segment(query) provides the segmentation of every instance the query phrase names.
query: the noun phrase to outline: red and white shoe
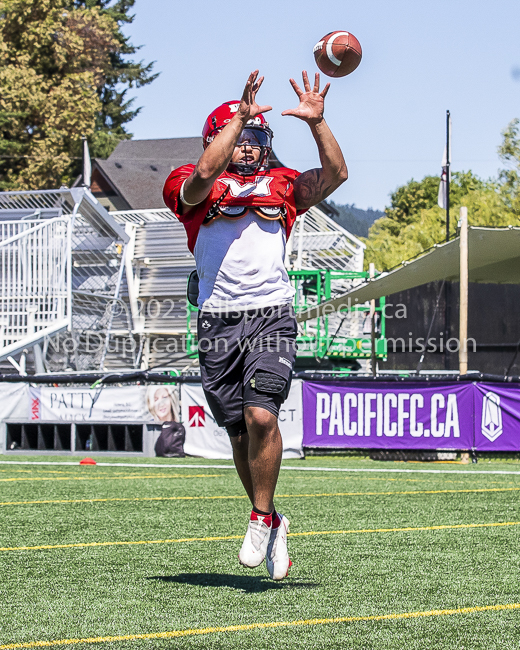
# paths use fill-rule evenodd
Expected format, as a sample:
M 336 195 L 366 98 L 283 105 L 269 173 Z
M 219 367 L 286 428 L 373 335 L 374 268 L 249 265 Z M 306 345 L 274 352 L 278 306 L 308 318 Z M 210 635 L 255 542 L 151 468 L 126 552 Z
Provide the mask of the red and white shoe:
M 249 568 L 254 568 L 260 565 L 265 558 L 270 538 L 272 520 L 271 515 L 263 516 L 253 512 L 251 516 L 243 543 L 238 557 L 240 564 Z
M 289 520 L 278 512 L 279 524 L 276 528 L 273 521 L 273 525 L 271 532 L 267 549 L 266 560 L 267 570 L 272 580 L 281 580 L 287 577 L 289 568 L 292 564 L 288 554 L 287 543 L 287 534 L 289 531 Z

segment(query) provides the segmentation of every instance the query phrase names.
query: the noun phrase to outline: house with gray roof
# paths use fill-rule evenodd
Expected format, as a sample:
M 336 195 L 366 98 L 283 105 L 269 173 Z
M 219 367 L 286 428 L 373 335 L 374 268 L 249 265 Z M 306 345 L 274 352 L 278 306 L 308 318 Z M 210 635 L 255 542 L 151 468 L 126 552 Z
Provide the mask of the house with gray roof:
M 91 192 L 108 211 L 155 209 L 164 208 L 162 193 L 164 182 L 172 170 L 184 164 L 196 164 L 203 150 L 201 137 L 188 137 L 151 140 L 122 140 L 107 160 L 97 158 L 92 161 L 92 169 Z M 270 158 L 270 165 L 274 168 L 283 166 L 273 152 Z

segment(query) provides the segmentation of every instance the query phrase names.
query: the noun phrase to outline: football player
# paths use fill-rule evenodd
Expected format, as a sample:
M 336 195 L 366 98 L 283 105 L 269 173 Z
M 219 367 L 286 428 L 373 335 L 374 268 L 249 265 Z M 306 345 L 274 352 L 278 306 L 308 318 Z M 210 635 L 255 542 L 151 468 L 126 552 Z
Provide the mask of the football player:
M 312 88 L 304 70 L 302 91 L 294 79 L 290 82 L 299 99 L 298 107 L 281 113 L 299 118 L 308 124 L 318 147 L 321 167 L 301 173 L 287 168 L 268 168 L 273 134 L 264 116 L 272 107 L 257 104 L 256 97 L 263 81 L 256 70 L 249 77 L 241 99 L 224 103 L 209 115 L 203 129 L 203 152 L 196 165 L 185 165 L 171 172 L 164 187 L 164 201 L 186 228 L 189 249 L 195 256 L 198 279 L 198 326 L 199 355 L 203 388 L 209 405 L 218 425 L 226 428 L 230 437 L 236 469 L 252 505 L 249 523 L 239 555 L 240 564 L 254 568 L 265 560 L 269 574 L 275 581 L 286 577 L 290 564 L 287 548 L 288 519 L 275 510 L 273 499 L 282 457 L 282 441 L 278 425 L 278 412 L 289 392 L 296 351 L 297 328 L 292 305 L 294 294 L 284 264 L 286 242 L 297 216 L 326 198 L 347 179 L 347 168 L 340 148 L 324 119 L 324 100 L 330 84 L 320 92 L 318 73 Z

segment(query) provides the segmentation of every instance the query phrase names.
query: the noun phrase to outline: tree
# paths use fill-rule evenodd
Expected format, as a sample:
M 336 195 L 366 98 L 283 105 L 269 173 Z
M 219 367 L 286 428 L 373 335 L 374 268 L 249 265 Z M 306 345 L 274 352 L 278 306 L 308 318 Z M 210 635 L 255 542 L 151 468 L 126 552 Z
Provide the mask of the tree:
M 520 142 L 519 129 L 520 119 L 514 118 L 502 133 L 503 141 L 498 151 L 501 159 L 508 167 L 500 172 L 500 179 L 502 182 L 502 192 L 509 208 L 517 215 L 520 215 Z
M 437 206 L 437 200 L 440 177 L 428 176 L 421 181 L 411 180 L 391 195 L 391 205 L 385 209 L 385 216 L 375 222 L 369 232 L 365 257 L 366 264 L 373 262 L 380 271 L 388 270 L 444 241 L 446 212 Z M 498 150 L 500 157 L 506 168 L 500 171 L 498 179 L 482 180 L 471 172 L 454 173 L 450 187 L 450 206 L 453 214 L 458 215 L 461 206 L 468 207 L 468 223 L 473 226 L 490 227 L 520 226 L 520 119 L 513 119 L 502 133 L 503 140 Z M 450 236 L 456 235 L 457 219 L 452 219 L 450 225 Z
M 358 208 L 353 204 L 340 205 L 331 200 L 327 202 L 337 214 L 331 216 L 334 221 L 354 235 L 364 237 L 368 236 L 369 229 L 376 219 L 380 218 L 384 213 L 378 210 L 371 210 L 373 209 L 363 210 Z
M 385 211 L 385 216 L 374 223 L 366 240 L 367 247 L 365 256 L 366 264 L 373 262 L 380 271 L 388 270 L 444 241 L 446 212 L 437 206 L 437 200 L 440 177 L 429 176 L 419 182 L 414 180 L 399 188 L 391 196 L 391 205 Z M 491 227 L 506 226 L 511 224 L 520 225 L 518 215 L 513 212 L 508 202 L 508 196 L 504 191 L 504 186 L 496 181 L 484 181 L 470 172 L 453 173 L 450 189 L 450 206 L 454 215 L 458 215 L 461 205 L 468 207 L 468 224 Z M 450 225 L 450 236 L 456 235 L 457 219 L 452 219 Z
M 71 0 L 0 0 L 0 189 L 45 189 L 71 183 L 79 167 L 82 134 L 90 138 L 94 155 L 108 154 L 122 138 L 130 137 L 123 126 L 137 114 L 129 108 L 131 102 L 125 99 L 126 90 L 116 92 L 116 86 L 148 83 L 154 78 L 149 75 L 151 67 L 124 61 L 124 55 L 136 51 L 121 34 L 120 23 L 133 20 L 125 15 L 134 0 L 122 0 L 111 7 L 108 2 L 75 2 Z
M 140 48 L 131 44 L 129 38 L 124 36 L 122 29 L 125 24 L 131 24 L 135 17 L 128 14 L 136 0 L 69 0 L 69 4 L 88 10 L 99 9 L 102 15 L 110 16 L 117 27 L 113 33 L 117 43 L 117 48 L 109 52 L 109 67 L 106 71 L 104 83 L 98 91 L 102 106 L 101 110 L 96 117 L 96 124 L 91 146 L 91 155 L 103 158 L 108 157 L 119 141 L 132 137 L 126 130 L 126 125 L 140 112 L 141 108 L 131 109 L 135 99 L 127 99 L 128 90 L 133 87 L 141 87 L 152 82 L 159 75 L 152 73 L 154 62 L 147 64 L 128 59 L 129 56 L 136 54 Z

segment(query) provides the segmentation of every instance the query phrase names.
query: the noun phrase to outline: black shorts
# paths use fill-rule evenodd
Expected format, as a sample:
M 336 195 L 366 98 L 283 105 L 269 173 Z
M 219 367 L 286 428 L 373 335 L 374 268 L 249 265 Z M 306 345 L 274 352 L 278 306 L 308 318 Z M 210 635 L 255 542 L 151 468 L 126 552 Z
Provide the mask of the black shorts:
M 297 326 L 292 305 L 285 305 L 222 315 L 200 311 L 197 323 L 199 355 L 203 388 L 208 403 L 218 425 L 226 428 L 231 437 L 247 432 L 244 417 L 244 407 L 257 406 L 267 409 L 277 417 L 281 406 L 289 392 L 296 355 L 296 340 Z

